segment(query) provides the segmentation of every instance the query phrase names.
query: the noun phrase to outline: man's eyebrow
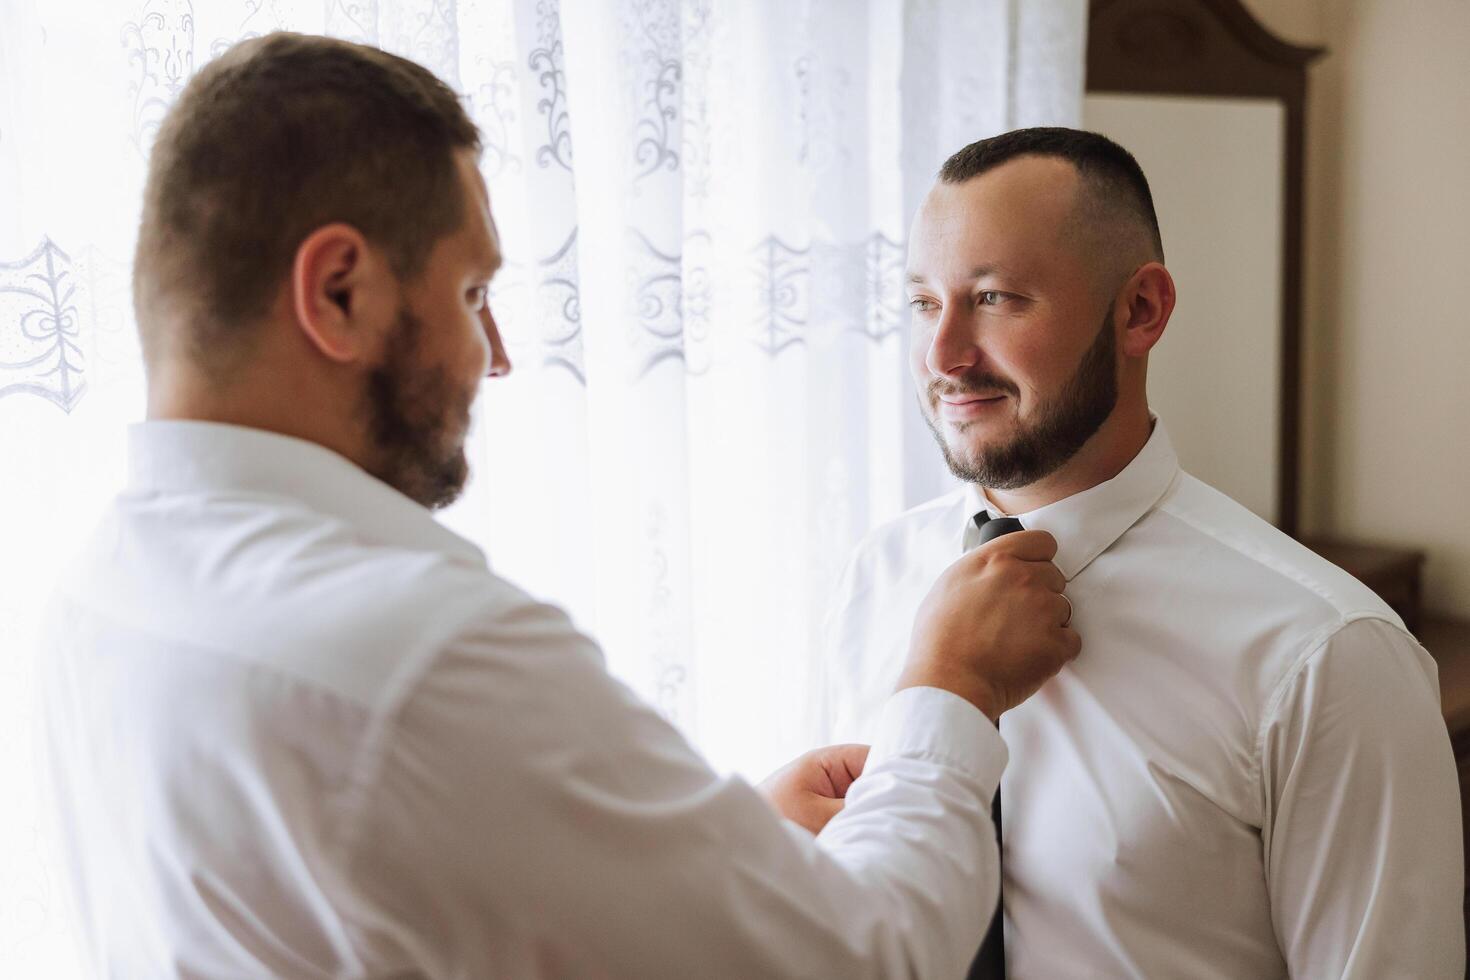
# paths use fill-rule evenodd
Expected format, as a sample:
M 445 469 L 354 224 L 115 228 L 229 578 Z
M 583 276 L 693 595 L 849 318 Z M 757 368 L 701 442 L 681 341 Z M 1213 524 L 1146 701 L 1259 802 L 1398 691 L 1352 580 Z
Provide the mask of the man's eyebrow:
M 969 280 L 978 280 L 989 276 L 1002 274 L 1002 267 L 992 264 L 973 267 L 968 276 Z M 921 273 L 917 272 L 908 272 L 906 282 L 913 284 L 924 284 L 929 280 Z

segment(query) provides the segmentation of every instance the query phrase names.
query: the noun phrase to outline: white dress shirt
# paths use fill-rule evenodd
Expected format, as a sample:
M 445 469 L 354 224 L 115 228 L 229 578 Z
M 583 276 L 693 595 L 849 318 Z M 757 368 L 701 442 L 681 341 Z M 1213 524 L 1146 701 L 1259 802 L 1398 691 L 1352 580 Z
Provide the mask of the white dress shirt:
M 1054 535 L 1082 647 L 1080 656 L 1030 700 L 1002 716 L 1000 728 L 1011 755 L 1002 783 L 1005 959 L 1011 978 L 1131 977 L 1150 978 L 1463 978 L 1465 968 L 1462 842 L 1455 764 L 1439 709 L 1436 666 L 1391 610 L 1363 585 L 1208 486 L 1183 473 L 1161 423 L 1139 455 L 1113 480 L 1017 518 Z M 859 547 L 844 577 L 829 625 L 831 718 L 838 739 L 870 736 L 901 663 L 914 612 L 936 575 L 975 542 L 974 513 L 1002 513 L 971 485 L 913 510 L 874 532 Z
M 846 807 L 817 839 L 782 819 L 741 779 L 717 776 L 670 726 L 605 673 L 599 651 L 557 608 L 535 601 L 489 571 L 479 550 L 434 521 L 429 513 L 325 448 L 259 431 L 194 422 L 145 423 L 130 434 L 130 482 L 59 589 L 41 650 L 46 744 L 80 922 L 99 977 L 761 978 L 959 977 L 995 905 L 997 854 L 986 814 L 1007 753 L 981 712 L 947 691 L 914 688 L 884 700 L 866 773 L 852 786 Z

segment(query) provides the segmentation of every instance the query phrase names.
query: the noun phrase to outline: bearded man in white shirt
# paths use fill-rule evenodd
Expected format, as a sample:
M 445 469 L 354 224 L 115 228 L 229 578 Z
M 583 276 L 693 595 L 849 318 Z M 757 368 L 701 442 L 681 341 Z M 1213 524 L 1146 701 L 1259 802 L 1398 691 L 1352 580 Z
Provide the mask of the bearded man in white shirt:
M 128 485 L 57 592 L 42 650 L 45 733 L 82 933 L 99 977 L 700 977 L 958 977 L 996 900 L 996 849 L 984 817 L 1006 756 L 991 719 L 1023 699 L 1077 652 L 1046 533 L 1016 534 L 955 565 L 913 622 L 911 652 L 870 752 L 852 745 L 806 755 L 764 784 L 767 800 L 739 779 L 717 776 L 675 731 L 604 672 L 600 651 L 559 612 L 491 573 L 481 552 L 431 518 L 464 485 L 467 412 L 481 379 L 511 370 L 484 298 L 500 252 L 477 162 L 479 137 L 454 94 L 421 67 L 373 49 L 322 38 L 276 35 L 240 44 L 195 75 L 160 128 L 152 154 L 135 267 L 135 299 L 148 372 L 149 421 L 130 432 Z M 976 611 L 999 604 L 1011 613 L 982 619 Z
M 1464 977 L 1462 841 L 1455 766 L 1439 711 L 1436 666 L 1390 609 L 1361 584 L 1214 490 L 1181 472 L 1162 422 L 1150 415 L 1146 397 L 1148 354 L 1163 334 L 1176 300 L 1147 183 L 1132 155 L 1102 136 L 1060 127 L 1011 132 L 970 145 L 949 158 L 912 225 L 907 278 L 913 316 L 911 365 L 921 407 L 961 488 L 881 526 L 861 544 L 847 569 L 829 620 L 832 727 L 841 738 L 862 738 L 900 664 L 892 652 L 930 581 L 979 539 L 978 526 L 1001 515 L 1053 533 L 1084 652 L 1038 695 L 999 721 L 1012 756 L 1000 790 L 1004 906 L 971 977 L 1440 978 Z

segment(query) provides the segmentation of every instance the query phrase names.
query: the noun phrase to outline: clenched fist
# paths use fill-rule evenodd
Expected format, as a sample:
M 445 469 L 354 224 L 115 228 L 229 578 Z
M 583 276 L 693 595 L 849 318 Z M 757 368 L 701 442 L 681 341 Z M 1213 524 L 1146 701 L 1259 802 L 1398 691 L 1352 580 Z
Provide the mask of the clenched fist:
M 916 615 L 908 660 L 897 687 L 931 686 L 945 689 L 968 699 L 994 721 L 1005 711 L 1020 704 L 1081 651 L 1081 637 L 1066 625 L 1071 615 L 1070 603 L 1064 598 L 1065 578 L 1052 562 L 1057 550 L 1056 540 L 1045 531 L 1026 530 L 1000 536 L 964 555 L 946 570 L 933 585 Z

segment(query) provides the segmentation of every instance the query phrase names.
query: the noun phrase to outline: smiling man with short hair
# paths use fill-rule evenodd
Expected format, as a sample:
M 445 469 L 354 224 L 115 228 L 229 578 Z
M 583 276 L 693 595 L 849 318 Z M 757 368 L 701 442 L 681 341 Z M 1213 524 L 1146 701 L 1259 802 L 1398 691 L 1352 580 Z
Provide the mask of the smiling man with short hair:
M 896 671 L 907 618 L 937 574 L 980 541 L 979 526 L 1001 515 L 1052 533 L 1084 652 L 1037 696 L 999 721 L 1013 756 L 1000 790 L 1004 909 L 971 972 L 971 977 L 1456 978 L 1464 975 L 1460 817 L 1455 767 L 1439 709 L 1435 664 L 1389 608 L 1360 583 L 1180 469 L 1167 433 L 1146 402 L 1148 355 L 1165 333 L 1176 300 L 1147 183 L 1132 155 L 1100 135 L 1058 127 L 1016 131 L 972 144 L 949 159 L 915 219 L 908 252 L 913 374 L 924 413 L 961 488 L 878 528 L 860 545 L 845 574 L 829 624 L 832 716 L 838 738 L 863 738 Z

